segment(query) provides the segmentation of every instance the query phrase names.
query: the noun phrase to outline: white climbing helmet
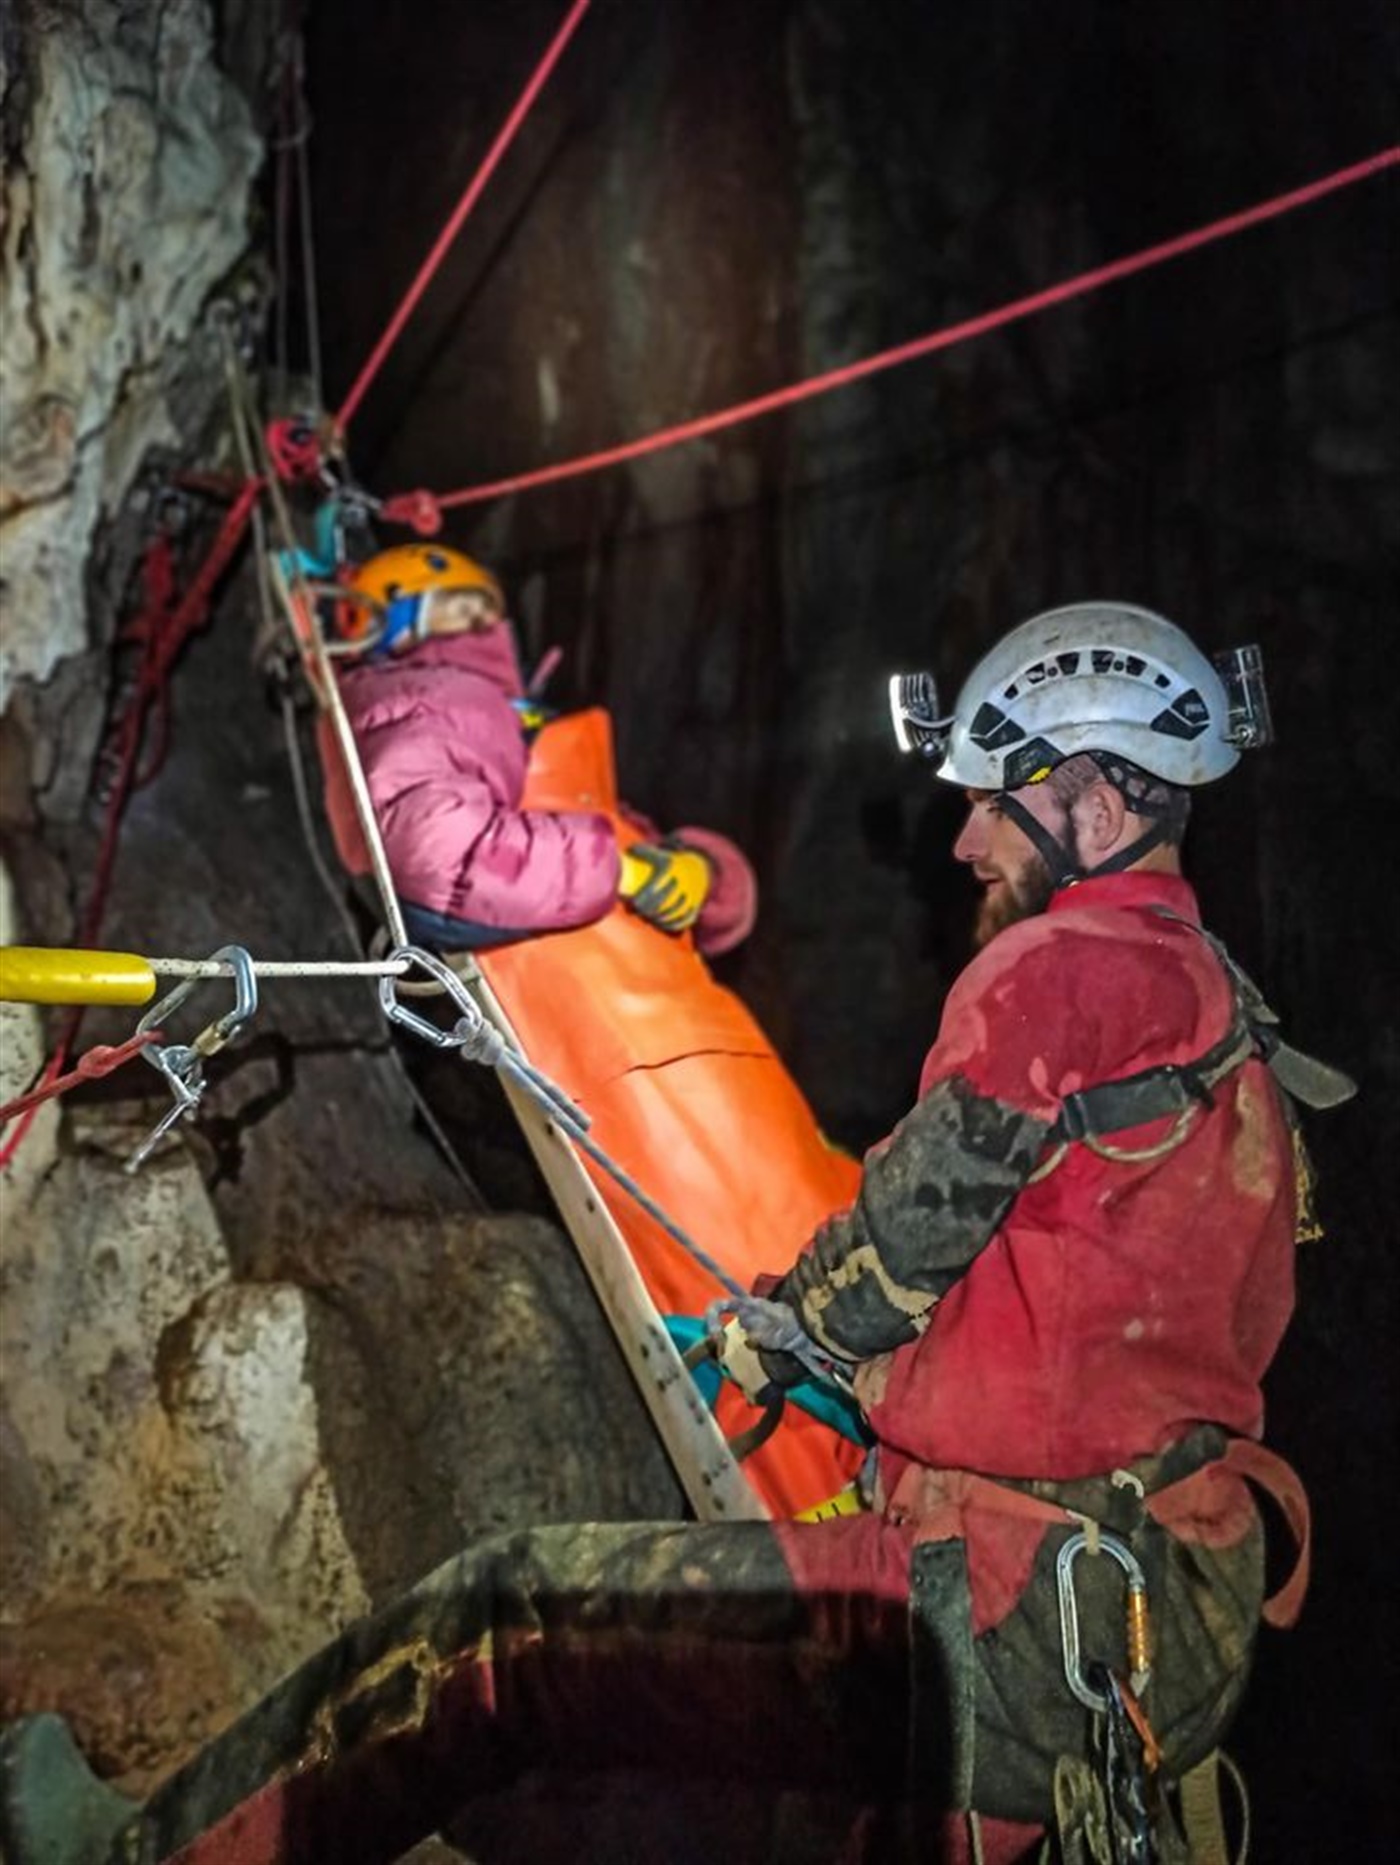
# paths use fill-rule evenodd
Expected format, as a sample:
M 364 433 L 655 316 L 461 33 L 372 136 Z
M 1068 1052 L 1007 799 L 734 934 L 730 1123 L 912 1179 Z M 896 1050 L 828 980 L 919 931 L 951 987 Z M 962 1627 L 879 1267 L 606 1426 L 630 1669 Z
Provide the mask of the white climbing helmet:
M 1175 624 L 1148 610 L 1112 601 L 1069 605 L 1034 617 L 1011 631 L 983 657 L 963 686 L 951 716 L 938 719 L 935 686 L 928 675 L 896 675 L 891 683 L 891 706 L 900 747 L 939 759 L 936 776 L 966 789 L 1013 790 L 1043 777 L 1064 759 L 1086 751 L 1113 754 L 1177 787 L 1208 783 L 1234 767 L 1242 749 L 1269 742 L 1272 737 L 1258 647 L 1233 649 L 1212 663 Z

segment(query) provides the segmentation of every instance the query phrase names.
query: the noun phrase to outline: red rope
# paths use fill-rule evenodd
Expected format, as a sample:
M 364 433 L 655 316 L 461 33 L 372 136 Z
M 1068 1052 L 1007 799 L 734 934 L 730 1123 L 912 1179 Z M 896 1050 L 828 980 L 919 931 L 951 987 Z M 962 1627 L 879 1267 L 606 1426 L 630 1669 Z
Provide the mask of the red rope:
M 107 1075 L 131 1059 L 143 1049 L 163 1039 L 160 1031 L 139 1032 L 123 1043 L 115 1046 L 95 1045 L 82 1056 L 71 1071 L 52 1078 L 47 1071 L 37 1086 L 29 1092 L 0 1105 L 0 1126 L 17 1115 L 31 1113 L 48 1100 L 58 1096 L 80 1083 Z
M 89 947 L 96 941 L 105 909 L 120 825 L 134 783 L 148 710 L 162 697 L 174 662 L 186 641 L 204 622 L 213 590 L 245 533 L 262 483 L 256 478 L 247 480 L 228 512 L 205 560 L 182 600 L 166 613 L 154 606 L 147 612 L 144 659 L 136 688 L 118 728 L 119 765 L 111 793 L 92 887 L 78 937 L 78 944 Z
M 336 425 L 343 430 L 353 416 L 396 339 L 435 274 L 450 245 L 473 208 L 587 10 L 591 0 L 575 0 L 569 12 L 407 292 L 375 346 L 335 416 Z
M 638 439 L 557 464 L 437 496 L 441 509 L 461 506 L 567 479 L 645 456 L 835 390 L 850 383 L 966 342 L 1275 218 L 1370 177 L 1400 162 L 1399 145 L 1299 188 L 943 329 L 804 381 Z
M 115 732 L 117 771 L 109 796 L 92 886 L 77 937 L 78 946 L 90 947 L 96 943 L 105 911 L 123 814 L 135 786 L 147 715 L 152 704 L 163 707 L 171 667 L 186 639 L 204 622 L 213 590 L 242 538 L 262 484 L 255 477 L 244 482 L 204 562 L 182 600 L 171 609 L 158 555 L 148 559 L 147 605 L 131 631 L 142 639 L 144 651 L 138 682 Z M 14 1130 L 0 1147 L 0 1173 L 9 1165 L 32 1124 L 38 1105 L 55 1091 L 83 1015 L 81 1005 L 70 1013 L 56 1048 Z

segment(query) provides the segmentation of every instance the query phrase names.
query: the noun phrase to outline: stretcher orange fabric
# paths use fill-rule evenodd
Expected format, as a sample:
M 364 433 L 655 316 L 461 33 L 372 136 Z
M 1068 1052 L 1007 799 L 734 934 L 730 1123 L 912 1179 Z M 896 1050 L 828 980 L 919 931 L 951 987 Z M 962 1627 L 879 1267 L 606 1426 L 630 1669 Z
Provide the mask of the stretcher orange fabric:
M 597 1143 L 640 1184 L 670 1217 L 746 1288 L 761 1271 L 783 1269 L 822 1219 L 853 1201 L 860 1176 L 857 1162 L 828 1146 L 795 1082 L 744 1005 L 714 981 L 688 936 L 667 936 L 618 904 L 597 923 L 476 954 L 482 971 L 531 1059 L 585 1108 Z M 601 810 L 613 815 L 621 844 L 637 838 L 619 811 L 610 720 L 594 708 L 547 724 L 533 746 L 524 807 Z M 860 1449 L 790 1404 L 778 1431 L 743 1464 L 755 1489 L 778 1515 L 818 1509 L 849 1484 L 861 1460 Z M 588 1166 L 661 1314 L 699 1315 L 720 1291 L 702 1268 L 591 1161 Z M 719 1422 L 730 1436 L 754 1421 L 754 1411 L 727 1381 L 719 1402 Z

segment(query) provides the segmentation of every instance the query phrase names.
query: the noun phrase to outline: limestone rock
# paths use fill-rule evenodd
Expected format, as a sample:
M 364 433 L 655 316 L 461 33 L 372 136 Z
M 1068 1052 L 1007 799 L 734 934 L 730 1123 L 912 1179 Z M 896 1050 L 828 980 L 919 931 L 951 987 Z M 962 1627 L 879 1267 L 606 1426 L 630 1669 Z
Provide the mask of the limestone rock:
M 27 1607 L 43 1575 L 47 1526 L 44 1497 L 29 1455 L 11 1420 L 7 1407 L 0 1401 L 0 1599 Z
M 41 1710 L 63 1713 L 92 1768 L 102 1776 L 119 1778 L 124 1790 L 140 1795 L 164 1775 L 173 1761 L 194 1751 L 230 1720 L 235 1704 L 229 1644 L 217 1623 L 193 1610 L 179 1588 L 147 1586 L 96 1599 L 59 1600 L 20 1627 L 0 1627 L 0 1719 Z
M 0 1100 L 6 1101 L 25 1092 L 36 1079 L 46 1055 L 40 1012 L 32 1005 L 0 1003 Z M 55 1104 L 40 1106 L 12 1159 L 0 1176 L 0 1218 L 8 1220 L 28 1196 L 53 1159 L 59 1116 Z M 17 918 L 15 897 L 8 869 L 0 862 L 0 945 L 23 943 Z M 14 1124 L 5 1127 L 0 1143 L 14 1139 Z
M 31 10 L 6 36 L 0 86 L 18 149 L 8 144 L 0 202 L 0 289 L 7 307 L 0 342 L 8 412 L 0 455 L 0 540 L 6 566 L 0 598 L 0 711 L 17 674 L 46 679 L 58 661 L 87 644 L 85 580 L 88 555 L 100 520 L 120 504 L 152 445 L 191 439 L 191 412 L 202 422 L 220 390 L 209 334 L 198 331 L 207 298 L 246 247 L 246 202 L 261 151 L 244 101 L 215 65 L 209 0 L 88 0 Z M 186 375 L 204 384 L 191 405 Z
M 107 1772 L 146 1781 L 168 1770 L 293 1664 L 366 1609 L 367 1598 L 345 1540 L 321 1451 L 316 1401 L 307 1378 L 306 1299 L 292 1287 L 235 1283 L 208 1197 L 183 1145 L 175 1144 L 134 1177 L 120 1169 L 132 1136 L 92 1112 L 69 1125 L 75 1143 L 7 1226 L 0 1247 L 0 1355 L 13 1434 L 3 1442 L 4 1470 L 24 1479 L 6 1505 L 23 1532 L 20 1551 L 1 1568 L 0 1620 L 10 1621 L 0 1645 L 0 1712 L 56 1707 L 69 1715 L 90 1758 Z
M 679 1489 L 567 1236 L 544 1219 L 510 1213 L 487 1217 L 361 1212 L 354 1224 L 325 1239 L 307 1273 L 320 1290 L 313 1310 L 311 1368 L 322 1406 L 324 1441 L 348 1538 L 376 1604 L 391 1599 L 480 1530 L 536 1523 L 674 1517 L 681 1507 Z

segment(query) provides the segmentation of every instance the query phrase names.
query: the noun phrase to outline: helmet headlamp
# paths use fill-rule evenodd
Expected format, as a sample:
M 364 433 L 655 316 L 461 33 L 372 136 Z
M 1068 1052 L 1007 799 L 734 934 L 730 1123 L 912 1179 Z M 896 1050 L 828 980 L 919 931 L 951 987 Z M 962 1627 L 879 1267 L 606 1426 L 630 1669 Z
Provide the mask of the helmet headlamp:
M 1211 658 L 1225 690 L 1228 712 L 1224 735 L 1228 742 L 1242 749 L 1256 749 L 1274 742 L 1274 733 L 1264 674 L 1262 650 L 1256 643 L 1220 651 Z
M 889 684 L 889 700 L 892 725 L 897 746 L 903 753 L 915 753 L 932 762 L 940 762 L 946 755 L 952 722 L 951 716 L 940 716 L 936 683 L 933 675 L 925 671 L 892 675 Z

